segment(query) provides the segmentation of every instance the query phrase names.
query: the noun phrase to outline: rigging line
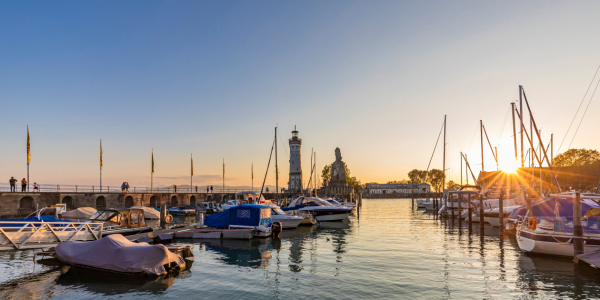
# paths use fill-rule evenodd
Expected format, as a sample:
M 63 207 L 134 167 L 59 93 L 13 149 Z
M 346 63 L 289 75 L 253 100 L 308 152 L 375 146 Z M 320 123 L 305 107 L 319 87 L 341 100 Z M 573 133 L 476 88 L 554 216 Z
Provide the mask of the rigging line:
M 471 143 L 466 153 L 469 153 L 471 147 L 477 132 L 478 132 L 479 128 L 479 124 L 477 124 L 476 129 L 472 138 Z
M 452 125 L 450 126 L 451 128 L 452 134 L 454 135 L 455 139 L 456 140 L 460 150 L 462 151 L 462 148 L 459 142 L 454 130 L 453 129 Z
M 444 128 L 444 124 L 443 123 L 435 145 L 434 148 L 432 155 L 430 159 L 430 161 L 427 168 L 426 173 L 423 180 L 422 179 L 422 183 L 425 183 L 426 177 L 427 179 L 427 174 L 429 170 L 430 165 L 434 155 L 443 129 Z
M 565 135 L 562 140 L 560 145 L 556 153 L 559 153 L 562 146 L 574 121 L 579 111 L 590 88 L 594 81 L 597 74 L 600 69 L 600 65 L 599 65 L 588 87 L 577 110 Z
M 598 87 L 598 84 L 600 84 L 600 79 L 597 84 L 591 97 L 590 98 L 588 103 L 576 130 L 573 137 L 568 149 L 566 150 L 570 149 L 576 135 L 584 118 L 593 98 Z
M 283 142 L 281 138 L 281 135 L 278 136 L 279 140 L 284 148 L 284 149 L 288 150 L 285 152 L 287 157 L 288 157 L 288 161 L 289 159 L 289 149 Z
M 272 148 L 270 154 L 268 163 L 267 168 L 263 182 L 260 193 L 258 197 L 259 200 L 261 196 L 262 195 L 266 180 L 268 173 L 269 168 L 273 151 L 276 142 L 274 139 L 272 146 Z
M 509 114 L 511 110 L 511 108 L 508 108 L 508 109 L 503 122 L 501 126 L 501 128 L 498 133 L 496 137 L 495 145 L 499 145 L 499 141 L 506 125 L 506 122 Z

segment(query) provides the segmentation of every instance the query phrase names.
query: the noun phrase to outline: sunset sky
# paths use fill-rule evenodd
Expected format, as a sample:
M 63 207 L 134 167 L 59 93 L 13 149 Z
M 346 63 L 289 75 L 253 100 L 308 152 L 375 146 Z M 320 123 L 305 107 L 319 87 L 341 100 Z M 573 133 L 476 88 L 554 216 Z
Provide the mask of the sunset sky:
M 99 140 L 103 140 L 104 155 L 103 184 L 115 186 L 126 180 L 133 186 L 149 186 L 151 148 L 155 158 L 154 185 L 189 184 L 190 154 L 194 155 L 194 185 L 221 185 L 222 159 L 226 165 L 226 186 L 250 186 L 250 165 L 254 163 L 254 186 L 262 184 L 276 125 L 279 129 L 280 186 L 287 185 L 289 150 L 286 143 L 295 125 L 301 133 L 304 177 L 310 173 L 310 148 L 316 150 L 318 170 L 335 160 L 334 149 L 338 146 L 352 174 L 365 183 L 404 179 L 411 169 L 426 169 L 444 118 L 448 116 L 447 147 L 449 179 L 460 180 L 459 151 L 466 152 L 475 173 L 482 169 L 478 127 L 481 118 L 503 162 L 514 157 L 509 103 L 518 99 L 518 84 L 523 85 L 546 144 L 553 132 L 556 152 L 600 63 L 600 41 L 598 37 L 600 2 L 594 1 L 424 1 L 51 1 L 4 1 L 0 6 L 0 100 L 2 107 L 0 150 L 0 179 L 21 178 L 26 176 L 26 128 L 29 124 L 32 144 L 31 183 L 97 185 L 99 180 Z M 595 95 L 571 147 L 599 149 L 600 141 L 596 135 L 600 95 Z M 560 151 L 567 150 L 584 110 L 600 76 L 599 72 Z M 486 143 L 484 150 L 486 170 L 495 170 L 495 163 Z M 442 169 L 441 140 L 431 166 Z M 275 175 L 271 172 L 266 183 L 275 184 Z

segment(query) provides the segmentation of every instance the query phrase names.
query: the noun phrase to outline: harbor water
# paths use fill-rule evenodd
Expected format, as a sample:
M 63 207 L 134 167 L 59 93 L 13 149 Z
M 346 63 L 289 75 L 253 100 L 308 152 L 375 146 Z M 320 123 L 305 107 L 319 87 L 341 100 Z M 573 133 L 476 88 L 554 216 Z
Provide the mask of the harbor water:
M 41 264 L 33 261 L 34 250 L 0 252 L 0 295 L 1 299 L 46 298 L 64 299 L 129 298 L 184 299 L 197 298 L 220 299 L 395 299 L 501 299 L 527 298 L 556 299 L 574 298 L 579 299 L 600 298 L 600 273 L 588 267 L 577 266 L 568 258 L 533 255 L 520 252 L 514 236 L 506 235 L 500 240 L 497 229 L 486 224 L 483 236 L 479 231 L 479 224 L 475 224 L 470 234 L 466 222 L 450 221 L 412 207 L 410 199 L 365 199 L 359 216 L 352 216 L 348 222 L 326 223 L 282 232 L 280 238 L 254 239 L 249 241 L 231 240 L 178 240 L 177 244 L 192 245 L 195 257 L 188 264 L 188 269 L 172 276 L 153 280 L 122 277 L 58 265 Z

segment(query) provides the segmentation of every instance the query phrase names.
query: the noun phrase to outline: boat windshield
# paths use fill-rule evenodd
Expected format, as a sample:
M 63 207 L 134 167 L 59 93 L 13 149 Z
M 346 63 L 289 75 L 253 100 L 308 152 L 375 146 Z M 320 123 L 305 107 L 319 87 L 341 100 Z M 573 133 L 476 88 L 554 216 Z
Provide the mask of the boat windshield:
M 332 204 L 341 204 L 341 203 L 335 200 L 331 199 L 326 201 Z
M 285 215 L 285 212 L 283 211 L 279 208 L 272 208 L 273 213 L 276 215 Z
M 90 220 L 105 221 L 112 216 L 115 212 L 113 211 L 97 211 L 90 219 Z

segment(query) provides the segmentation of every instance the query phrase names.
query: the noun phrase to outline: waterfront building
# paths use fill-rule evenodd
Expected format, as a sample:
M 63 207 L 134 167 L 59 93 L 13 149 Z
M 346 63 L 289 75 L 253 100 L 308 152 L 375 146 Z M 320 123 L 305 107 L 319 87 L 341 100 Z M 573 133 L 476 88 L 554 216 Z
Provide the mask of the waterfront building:
M 290 162 L 289 172 L 288 191 L 295 192 L 300 192 L 303 186 L 302 181 L 301 155 L 301 148 L 302 140 L 298 136 L 298 132 L 295 127 L 292 133 L 292 137 L 289 141 L 290 157 L 289 164 Z
M 430 185 L 425 183 L 410 183 L 408 184 L 366 184 L 366 188 L 362 192 L 369 194 L 400 194 L 423 193 L 430 193 Z

